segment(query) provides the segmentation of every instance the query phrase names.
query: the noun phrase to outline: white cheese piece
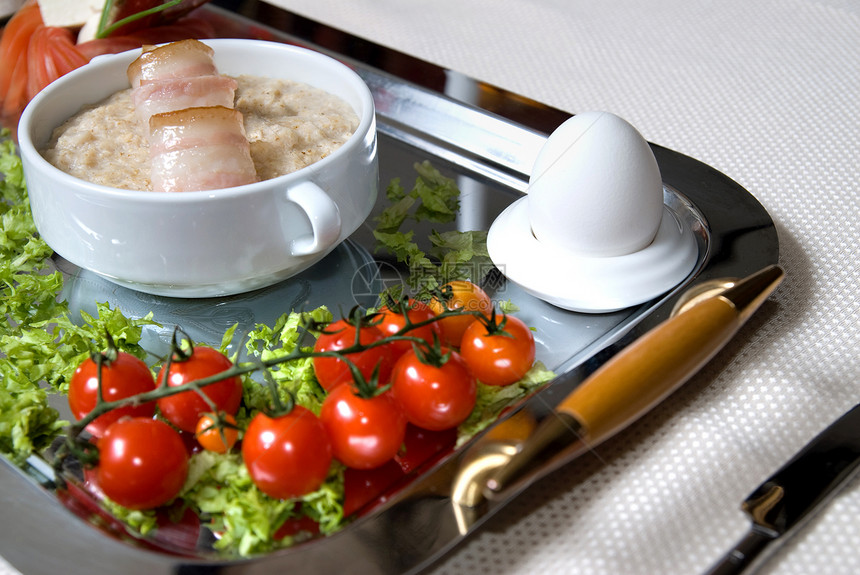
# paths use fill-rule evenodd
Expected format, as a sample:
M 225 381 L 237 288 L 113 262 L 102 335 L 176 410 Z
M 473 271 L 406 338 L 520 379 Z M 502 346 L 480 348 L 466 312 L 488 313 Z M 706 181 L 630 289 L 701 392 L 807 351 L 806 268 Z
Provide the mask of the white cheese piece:
M 100 14 L 107 0 L 38 0 L 39 7 L 45 24 L 49 26 L 68 27 L 81 26 L 95 14 Z
M 78 44 L 95 39 L 101 19 L 101 12 L 93 13 L 86 21 L 81 28 L 78 34 L 77 41 Z

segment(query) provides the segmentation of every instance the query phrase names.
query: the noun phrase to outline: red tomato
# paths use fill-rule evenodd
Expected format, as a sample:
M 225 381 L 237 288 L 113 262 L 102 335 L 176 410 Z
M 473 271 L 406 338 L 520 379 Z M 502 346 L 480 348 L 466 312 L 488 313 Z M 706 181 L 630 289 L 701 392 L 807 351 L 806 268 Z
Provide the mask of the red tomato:
M 323 424 L 311 411 L 297 405 L 287 414 L 272 418 L 262 413 L 256 415 L 246 429 L 242 443 L 242 456 L 253 482 L 262 491 L 275 499 L 288 499 L 298 497 L 317 490 L 326 478 L 332 461 L 332 449 Z
M 483 383 L 494 386 L 508 385 L 520 380 L 528 372 L 535 360 L 535 343 L 531 330 L 518 318 L 507 315 L 495 324 L 491 323 L 489 327 L 480 321 L 476 321 L 467 328 L 461 342 L 460 353 L 477 379 Z
M 196 346 L 188 359 L 172 361 L 167 381 L 169 387 L 176 387 L 220 373 L 232 367 L 232 363 L 225 355 L 210 347 Z M 195 390 L 188 391 L 158 399 L 158 406 L 163 416 L 169 421 L 184 431 L 194 432 L 202 415 L 213 410 Z M 217 410 L 232 414 L 236 413 L 241 403 L 243 390 L 240 377 L 231 377 L 203 387 L 203 391 L 215 405 Z M 166 364 L 160 371 L 157 382 L 162 382 L 165 375 Z
M 382 345 L 346 356 L 356 365 L 365 379 L 369 381 L 376 366 L 380 365 L 379 382 L 382 386 L 389 381 L 392 363 L 391 352 L 387 346 Z M 352 347 L 356 340 L 356 326 L 346 320 L 342 319 L 329 325 L 316 341 L 314 348 L 315 352 L 338 351 Z M 314 357 L 313 362 L 315 374 L 322 387 L 328 391 L 345 382 L 353 382 L 353 376 L 347 364 L 341 359 L 334 357 Z M 384 335 L 376 326 L 362 325 L 359 329 L 359 344 L 366 345 L 383 339 Z
M 152 374 L 144 362 L 132 355 L 125 352 L 118 352 L 115 360 L 103 363 L 101 368 L 102 388 L 102 398 L 106 401 L 114 401 L 154 390 L 156 385 Z M 92 358 L 88 358 L 79 365 L 70 379 L 68 398 L 69 406 L 75 418 L 79 420 L 90 413 L 97 403 L 99 383 L 98 365 Z M 155 402 L 149 402 L 144 404 L 129 406 L 116 409 L 101 415 L 88 425 L 86 429 L 96 437 L 101 437 L 109 426 L 123 416 L 138 417 L 153 417 L 155 410 Z
M 436 316 L 435 312 L 425 303 L 415 300 L 410 300 L 405 315 L 398 304 L 391 308 L 387 306 L 380 310 L 380 322 L 377 326 L 386 337 L 393 335 L 405 327 L 407 318 L 413 324 L 424 322 Z M 419 338 L 433 345 L 434 338 L 441 340 L 442 336 L 438 321 L 413 329 L 401 335 Z M 390 343 L 389 347 L 392 351 L 392 361 L 396 361 L 399 357 L 412 348 L 412 342 L 405 340 L 397 340 Z
M 217 453 L 225 453 L 231 450 L 237 441 L 239 432 L 236 427 L 236 418 L 228 414 L 224 416 L 224 424 L 219 428 L 215 419 L 211 414 L 204 414 L 198 422 L 195 433 L 195 437 L 199 443 L 204 449 Z
M 438 366 L 423 362 L 414 351 L 410 350 L 399 359 L 392 374 L 392 390 L 397 401 L 404 411 L 409 422 L 422 428 L 436 431 L 455 427 L 464 421 L 474 408 L 477 392 L 477 383 L 461 356 L 452 350 L 443 364 Z
M 383 393 L 370 398 L 358 397 L 352 385 L 341 385 L 331 390 L 322 405 L 320 417 L 331 442 L 334 457 L 350 468 L 367 469 L 378 467 L 392 459 L 399 450 L 403 442 L 406 428 L 406 417 L 389 392 Z
M 100 457 L 96 472 L 97 484 L 108 498 L 129 509 L 150 509 L 163 505 L 177 496 L 186 479 L 188 468 L 188 457 L 184 443 L 177 432 L 161 420 L 143 418 L 124 418 L 112 424 L 98 443 Z
M 451 294 L 447 302 L 443 302 L 438 299 L 434 299 L 429 302 L 429 306 L 437 315 L 442 313 L 446 310 L 460 309 L 464 311 L 475 311 L 480 312 L 489 319 L 493 306 L 490 297 L 477 285 L 465 280 L 451 281 L 443 287 L 443 290 L 449 289 Z M 449 346 L 459 347 L 463 334 L 468 327 L 475 320 L 475 316 L 470 314 L 445 317 L 439 321 L 444 343 Z

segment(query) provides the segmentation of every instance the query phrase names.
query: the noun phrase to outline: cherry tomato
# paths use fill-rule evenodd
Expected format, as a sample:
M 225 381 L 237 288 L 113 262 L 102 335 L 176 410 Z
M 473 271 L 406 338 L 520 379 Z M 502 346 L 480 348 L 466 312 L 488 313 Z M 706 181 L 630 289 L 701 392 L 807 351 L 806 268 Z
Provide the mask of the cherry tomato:
M 176 387 L 220 373 L 232 367 L 232 363 L 224 354 L 210 347 L 196 346 L 188 359 L 176 360 L 171 363 L 167 382 L 169 387 Z M 158 399 L 158 406 L 163 416 L 169 421 L 184 431 L 194 432 L 198 422 L 203 414 L 213 410 L 194 389 L 174 395 Z M 232 414 L 237 412 L 241 402 L 243 390 L 240 377 L 231 377 L 206 386 L 202 390 L 216 406 L 217 410 Z M 167 365 L 160 370 L 158 381 L 163 381 Z
M 177 496 L 186 479 L 188 470 L 188 457 L 185 446 L 178 432 L 162 421 L 148 418 L 124 418 L 110 425 L 98 443 L 99 461 L 96 471 L 98 485 L 106 496 L 120 505 L 132 509 L 150 509 L 163 505 Z
M 485 317 L 489 318 L 493 307 L 492 301 L 485 291 L 475 284 L 464 280 L 456 280 L 443 286 L 443 290 L 450 289 L 450 298 L 445 302 L 434 298 L 429 303 L 430 308 L 438 315 L 447 310 L 461 309 L 465 311 L 477 311 L 482 313 Z M 459 347 L 464 332 L 475 319 L 474 315 L 464 314 L 444 318 L 438 321 L 442 332 L 443 341 L 447 346 Z
M 466 363 L 458 353 L 452 350 L 442 352 L 449 353 L 445 362 L 438 366 L 423 362 L 414 351 L 410 350 L 399 359 L 392 374 L 392 390 L 395 398 L 402 408 L 409 422 L 422 428 L 436 431 L 455 427 L 461 423 L 469 416 L 475 405 L 477 393 L 477 384 Z
M 436 314 L 428 305 L 417 300 L 410 300 L 405 315 L 399 305 L 387 306 L 380 309 L 380 322 L 377 326 L 386 337 L 393 335 L 405 327 L 407 317 L 413 325 L 433 318 Z M 402 335 L 419 338 L 431 344 L 434 342 L 434 337 L 441 341 L 442 337 L 438 322 L 434 322 L 411 330 Z M 392 351 L 392 362 L 397 359 L 412 347 L 412 342 L 404 339 L 390 342 L 389 347 Z
M 403 442 L 407 423 L 405 415 L 388 391 L 370 398 L 364 398 L 357 395 L 352 385 L 341 385 L 331 390 L 322 405 L 320 417 L 331 442 L 334 457 L 350 468 L 363 469 L 371 469 L 380 466 L 393 458 L 399 450 Z
M 242 443 L 242 456 L 252 480 L 261 491 L 276 499 L 288 499 L 298 497 L 317 490 L 326 478 L 332 461 L 332 447 L 322 423 L 311 411 L 297 405 L 287 414 L 272 418 L 262 413 L 256 415 L 246 429 Z
M 239 432 L 236 427 L 236 418 L 228 414 L 224 416 L 224 424 L 219 428 L 216 418 L 211 414 L 204 414 L 199 420 L 196 427 L 195 436 L 197 440 L 204 449 L 217 453 L 226 453 L 231 450 L 237 441 Z
M 356 328 L 360 333 L 359 344 L 367 345 L 380 340 L 385 337 L 375 325 L 363 325 L 357 328 L 347 320 L 341 319 L 330 324 L 315 342 L 314 351 L 320 352 L 329 351 L 339 351 L 354 346 L 356 337 Z M 356 365 L 366 380 L 370 379 L 376 366 L 380 365 L 379 382 L 382 386 L 388 382 L 392 365 L 391 352 L 387 346 L 381 345 L 376 347 L 347 355 L 348 359 Z M 348 365 L 341 359 L 333 357 L 314 357 L 313 363 L 315 375 L 322 387 L 328 391 L 343 383 L 352 381 L 353 377 Z
M 143 361 L 126 352 L 118 352 L 115 360 L 103 362 L 101 370 L 102 384 L 102 396 L 105 401 L 115 401 L 155 389 L 156 385 L 153 375 Z M 69 405 L 73 415 L 79 420 L 86 416 L 96 406 L 98 395 L 98 364 L 92 358 L 88 358 L 79 365 L 70 379 L 68 398 Z M 124 416 L 137 417 L 153 417 L 155 410 L 155 402 L 149 402 L 144 404 L 129 406 L 116 409 L 99 416 L 85 428 L 95 437 L 101 437 L 111 424 Z
M 476 321 L 467 328 L 461 342 L 460 353 L 477 379 L 483 383 L 494 386 L 508 385 L 520 380 L 528 372 L 535 360 L 535 342 L 531 331 L 520 319 L 510 315 L 506 315 L 495 323 L 489 322 L 490 328 L 481 321 Z

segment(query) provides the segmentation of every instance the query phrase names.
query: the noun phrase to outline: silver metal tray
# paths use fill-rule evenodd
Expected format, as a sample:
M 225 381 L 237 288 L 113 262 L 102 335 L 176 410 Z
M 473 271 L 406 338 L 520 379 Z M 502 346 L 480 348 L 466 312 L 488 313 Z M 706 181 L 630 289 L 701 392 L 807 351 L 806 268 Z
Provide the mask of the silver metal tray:
M 354 67 L 371 88 L 377 106 L 381 188 L 396 176 L 409 185 L 414 163 L 427 160 L 458 183 L 463 192 L 461 216 L 453 226 L 460 230 L 487 229 L 497 214 L 525 191 L 531 166 L 546 137 L 570 115 L 259 2 L 242 2 L 243 15 L 209 4 L 203 11 L 225 36 L 258 37 L 299 44 L 332 55 Z M 253 559 L 225 560 L 203 554 L 186 556 L 159 551 L 79 518 L 58 501 L 48 468 L 37 463 L 22 470 L 0 458 L 0 554 L 24 573 L 116 573 L 137 574 L 268 573 L 300 568 L 308 572 L 402 573 L 419 571 L 458 543 L 507 502 L 492 502 L 466 515 L 451 513 L 450 485 L 471 444 L 467 444 L 427 468 L 421 468 L 368 513 L 334 535 Z M 742 277 L 778 261 L 778 238 L 771 218 L 754 197 L 732 180 L 702 162 L 653 144 L 664 182 L 664 200 L 695 233 L 700 253 L 693 273 L 673 291 L 647 303 L 615 313 L 592 315 L 563 311 L 530 296 L 509 283 L 498 286 L 495 297 L 513 300 L 522 310 L 517 314 L 536 329 L 538 358 L 560 376 L 516 406 L 512 413 L 526 409 L 540 418 L 594 370 L 637 337 L 667 317 L 680 293 L 691 285 L 715 277 Z M 367 226 L 310 271 L 267 290 L 218 300 L 180 300 L 147 296 L 118 287 L 58 260 L 67 277 L 64 294 L 73 306 L 89 311 L 96 301 L 108 301 L 134 316 L 155 310 L 156 320 L 166 325 L 180 323 L 196 338 L 216 344 L 232 323 L 272 322 L 287 306 L 312 307 L 322 304 L 347 309 L 378 288 L 377 269 L 396 270 L 395 263 L 371 256 L 374 244 Z M 148 334 L 150 348 L 166 344 L 168 333 L 154 330 Z M 416 229 L 416 237 L 426 237 L 428 230 Z

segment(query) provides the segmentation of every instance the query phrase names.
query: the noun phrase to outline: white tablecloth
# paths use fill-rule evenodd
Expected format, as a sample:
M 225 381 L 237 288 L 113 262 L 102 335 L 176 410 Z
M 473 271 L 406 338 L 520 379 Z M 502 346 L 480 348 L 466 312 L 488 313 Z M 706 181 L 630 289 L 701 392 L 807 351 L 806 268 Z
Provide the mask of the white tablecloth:
M 546 479 L 515 501 L 432 569 L 433 573 L 695 574 L 704 571 L 749 527 L 738 506 L 748 493 L 829 423 L 860 401 L 860 318 L 858 297 L 860 242 L 860 7 L 858 0 L 604 0 L 268 0 L 281 7 L 567 111 L 608 110 L 628 119 L 651 141 L 704 161 L 745 186 L 769 210 L 779 231 L 786 282 L 744 330 L 706 369 L 639 423 L 590 455 Z M 860 481 L 855 480 L 765 566 L 763 573 L 785 575 L 860 573 Z M 16 573 L 0 561 L 0 574 Z

